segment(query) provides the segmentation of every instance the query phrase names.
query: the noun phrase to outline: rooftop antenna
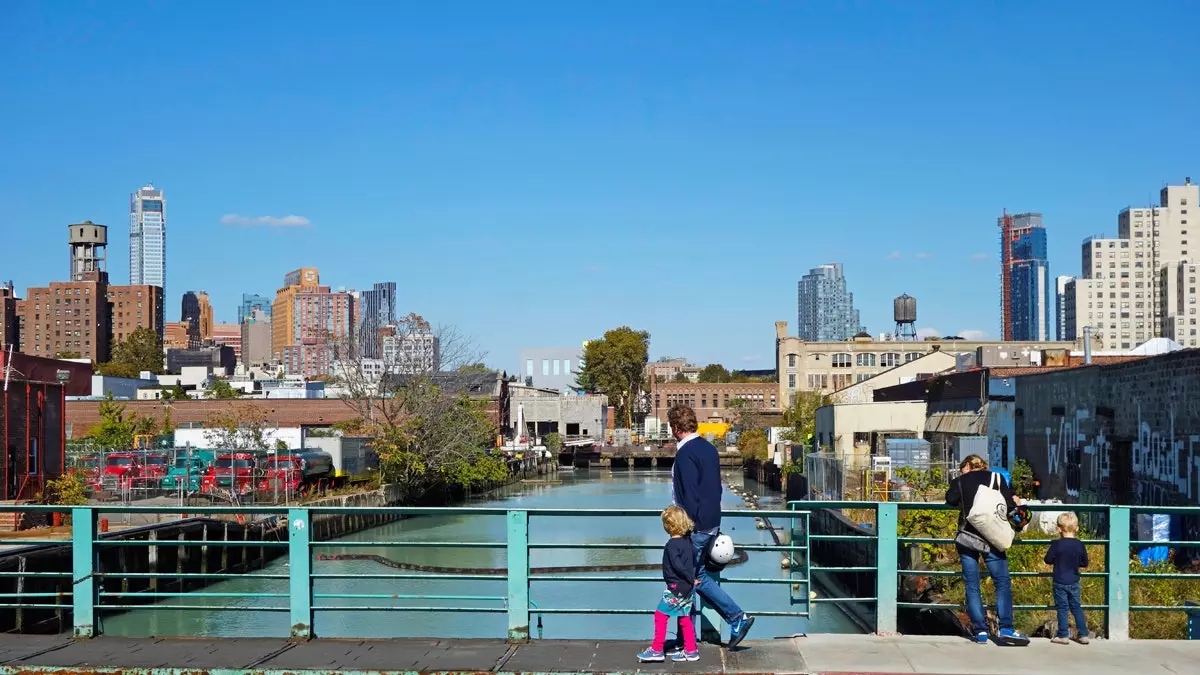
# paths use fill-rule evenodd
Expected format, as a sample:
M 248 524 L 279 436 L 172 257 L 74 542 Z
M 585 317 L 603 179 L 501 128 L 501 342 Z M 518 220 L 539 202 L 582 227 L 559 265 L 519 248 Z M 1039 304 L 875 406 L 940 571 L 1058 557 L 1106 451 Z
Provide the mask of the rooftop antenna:
M 7 392 L 12 368 L 12 358 L 14 345 L 10 342 L 8 352 L 8 357 L 6 361 L 5 368 L 4 386 L 3 389 L 5 393 Z

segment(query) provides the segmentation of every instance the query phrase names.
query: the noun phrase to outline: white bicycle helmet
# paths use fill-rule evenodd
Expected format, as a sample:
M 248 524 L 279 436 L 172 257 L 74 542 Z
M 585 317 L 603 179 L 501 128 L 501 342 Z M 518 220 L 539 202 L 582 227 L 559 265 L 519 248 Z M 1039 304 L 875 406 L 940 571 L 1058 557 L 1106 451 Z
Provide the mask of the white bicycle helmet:
M 720 534 L 715 539 L 710 550 L 709 556 L 712 561 L 718 565 L 726 565 L 734 559 L 735 555 L 735 550 L 733 541 L 728 535 Z

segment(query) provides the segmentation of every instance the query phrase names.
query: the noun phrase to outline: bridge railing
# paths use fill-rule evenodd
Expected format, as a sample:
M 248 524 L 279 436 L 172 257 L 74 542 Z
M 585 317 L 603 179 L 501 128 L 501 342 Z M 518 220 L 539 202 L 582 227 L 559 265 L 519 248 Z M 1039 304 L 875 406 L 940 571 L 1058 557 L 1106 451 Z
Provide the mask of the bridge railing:
M 1130 637 L 1129 619 L 1131 611 L 1195 612 L 1196 608 L 1183 605 L 1131 605 L 1131 579 L 1186 579 L 1196 582 L 1195 594 L 1200 597 L 1200 573 L 1135 572 L 1131 563 L 1134 549 L 1145 547 L 1200 548 L 1200 540 L 1147 541 L 1131 539 L 1133 516 L 1141 514 L 1166 514 L 1200 517 L 1200 506 L 1120 506 L 1089 504 L 1031 504 L 1027 507 L 1034 512 L 1077 512 L 1107 534 L 1106 538 L 1081 539 L 1083 544 L 1105 546 L 1104 561 L 1094 560 L 1080 576 L 1105 579 L 1105 603 L 1082 606 L 1084 610 L 1104 612 L 1106 632 L 1109 639 L 1126 639 Z M 876 632 L 893 633 L 897 630 L 898 609 L 905 608 L 927 610 L 934 607 L 963 609 L 965 604 L 900 601 L 900 580 L 906 576 L 930 577 L 961 576 L 960 569 L 902 569 L 899 564 L 899 552 L 908 545 L 922 544 L 954 546 L 953 538 L 900 536 L 901 513 L 921 511 L 958 511 L 957 507 L 941 504 L 913 502 L 884 502 L 791 501 L 788 507 L 810 513 L 824 509 L 836 511 L 865 510 L 874 513 L 874 523 L 870 534 L 809 534 L 810 542 L 822 542 L 875 540 L 875 565 L 851 567 L 824 567 L 812 563 L 809 574 L 850 572 L 875 574 L 875 597 L 821 598 L 815 602 L 863 602 L 876 604 Z M 1027 535 L 1014 539 L 1014 546 L 1046 548 L 1054 539 Z M 1051 571 L 1010 570 L 1012 578 L 1051 578 Z M 1057 609 L 1053 604 L 1014 605 L 1014 611 Z
M 68 512 L 72 527 L 70 540 L 12 539 L 1 542 L 8 546 L 71 546 L 70 571 L 0 571 L 2 577 L 71 579 L 69 591 L 0 593 L 0 609 L 60 611 L 70 609 L 75 637 L 86 638 L 100 634 L 102 612 L 129 610 L 217 610 L 288 613 L 291 638 L 311 638 L 315 612 L 451 612 L 507 615 L 507 636 L 517 640 L 530 638 L 530 616 L 557 614 L 653 614 L 654 607 L 539 606 L 530 600 L 530 588 L 542 583 L 662 582 L 661 574 L 539 573 L 529 565 L 532 550 L 662 550 L 663 542 L 645 544 L 589 542 L 585 531 L 574 541 L 537 541 L 530 538 L 530 521 L 568 518 L 653 518 L 657 524 L 661 511 L 641 509 L 537 509 L 386 507 L 288 507 L 270 506 L 218 507 L 60 506 L 4 505 L 0 510 L 29 513 Z M 399 518 L 425 516 L 503 516 L 506 534 L 503 540 L 460 541 L 396 540 L 319 540 L 314 534 L 316 519 L 327 516 Z M 451 572 L 403 571 L 381 573 L 316 571 L 313 562 L 326 549 L 488 549 L 505 551 L 505 573 L 484 575 L 464 569 Z M 186 517 L 205 516 L 252 524 L 259 528 L 254 536 L 236 540 L 188 537 L 158 538 L 152 526 L 103 535 L 97 528 L 99 514 L 173 514 Z M 213 550 L 251 550 L 262 560 L 287 555 L 287 574 L 255 571 L 251 578 L 286 583 L 286 589 L 257 592 L 206 590 L 210 583 L 249 577 L 216 564 L 200 563 L 199 572 L 173 566 L 187 555 L 208 560 Z M 376 584 L 398 581 L 448 581 L 481 579 L 503 582 L 504 592 L 491 595 L 370 592 L 322 592 L 317 585 L 334 580 L 359 580 Z M 807 580 L 798 566 L 773 577 L 730 576 L 721 583 L 786 585 L 804 588 L 804 595 L 791 597 L 788 610 L 747 607 L 753 615 L 808 618 Z M 129 571 L 121 554 L 114 566 L 111 552 L 141 548 L 157 560 L 170 559 L 156 571 Z M 729 519 L 777 518 L 807 526 L 806 514 L 795 510 L 725 512 Z M 805 553 L 804 545 L 739 543 L 740 551 L 775 552 L 794 558 Z M 711 610 L 702 608 L 710 629 L 720 622 Z M 593 594 L 582 592 L 575 597 L 588 598 Z

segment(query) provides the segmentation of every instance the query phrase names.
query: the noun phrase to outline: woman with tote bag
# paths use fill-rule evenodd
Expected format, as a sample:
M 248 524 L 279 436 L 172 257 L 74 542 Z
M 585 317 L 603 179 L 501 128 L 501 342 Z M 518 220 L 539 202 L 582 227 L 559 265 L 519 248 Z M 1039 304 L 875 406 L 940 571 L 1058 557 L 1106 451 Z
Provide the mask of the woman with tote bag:
M 1011 585 L 1006 550 L 1012 545 L 1013 533 L 1006 514 L 1019 506 L 1007 482 L 997 473 L 989 471 L 986 461 L 976 455 L 969 455 L 960 465 L 960 475 L 950 483 L 946 495 L 946 504 L 960 507 L 959 528 L 955 541 L 962 567 L 968 616 L 971 620 L 975 641 L 979 644 L 988 644 L 989 636 L 981 593 L 980 556 L 986 566 L 995 586 L 999 632 L 996 639 L 999 644 L 1011 646 L 1027 646 L 1030 639 L 1014 629 Z

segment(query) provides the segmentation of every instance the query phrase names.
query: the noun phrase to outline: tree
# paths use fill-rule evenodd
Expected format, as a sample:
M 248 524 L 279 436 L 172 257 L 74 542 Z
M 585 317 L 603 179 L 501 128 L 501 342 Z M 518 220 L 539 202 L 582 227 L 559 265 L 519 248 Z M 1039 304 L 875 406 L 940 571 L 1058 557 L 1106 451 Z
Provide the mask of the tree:
M 738 449 L 743 458 L 763 460 L 767 459 L 768 455 L 768 440 L 764 431 L 760 429 L 750 429 L 739 434 L 738 441 Z
M 577 378 L 577 384 L 586 391 L 604 393 L 613 407 L 615 419 L 624 420 L 626 427 L 633 427 L 635 408 L 640 415 L 643 401 L 641 394 L 643 376 L 648 359 L 649 333 L 623 326 L 606 332 L 603 338 L 587 342 Z
M 687 376 L 682 372 L 678 372 L 673 376 L 672 381 L 676 383 L 686 383 L 690 382 Z
M 757 429 L 760 427 L 759 404 L 742 398 L 735 398 L 728 403 L 724 407 L 732 422 L 741 432 Z
M 205 422 L 205 439 L 212 448 L 230 451 L 265 451 L 271 447 L 268 438 L 266 414 L 260 407 L 250 404 L 231 403 L 226 409 L 212 413 Z
M 181 385 L 177 383 L 170 388 L 163 390 L 161 396 L 162 400 L 170 401 L 175 400 L 189 400 L 191 397 Z
M 828 395 L 814 391 L 802 391 L 795 393 L 792 404 L 783 412 L 783 421 L 790 429 L 783 434 L 783 439 L 790 441 L 795 444 L 806 444 L 815 433 L 815 417 L 817 409 L 831 403 L 831 399 Z
M 727 383 L 731 381 L 731 375 L 727 369 L 721 364 L 709 364 L 700 371 L 698 378 L 698 383 Z
M 137 378 L 144 370 L 156 375 L 164 372 L 162 343 L 157 333 L 149 328 L 142 327 L 136 329 L 123 340 L 114 346 L 111 360 L 104 364 L 100 364 L 97 369 L 105 376 Z
M 98 411 L 101 421 L 87 432 L 87 436 L 97 448 L 109 450 L 125 450 L 133 447 L 134 437 L 138 435 L 153 435 L 156 431 L 155 419 L 138 417 L 135 413 L 126 413 L 127 406 L 114 400 L 111 394 L 99 404 Z
M 243 393 L 239 390 L 231 386 L 225 378 L 215 378 L 209 387 L 206 395 L 208 399 L 229 400 L 239 398 Z
M 57 353 L 55 357 L 59 359 L 77 359 L 82 358 L 82 354 L 77 351 L 63 351 Z
M 463 374 L 479 374 L 495 372 L 482 362 L 478 362 L 476 363 L 466 364 L 458 367 L 456 372 Z

